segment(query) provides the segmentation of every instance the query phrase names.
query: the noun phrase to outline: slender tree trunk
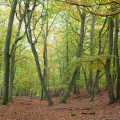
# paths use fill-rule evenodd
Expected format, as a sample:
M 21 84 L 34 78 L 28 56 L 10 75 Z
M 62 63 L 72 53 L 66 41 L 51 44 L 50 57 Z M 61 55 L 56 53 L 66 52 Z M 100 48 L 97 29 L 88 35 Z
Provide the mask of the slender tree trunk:
M 105 68 L 106 78 L 107 84 L 107 88 L 109 99 L 109 103 L 111 104 L 115 103 L 115 98 L 113 88 L 113 82 L 112 81 L 110 69 L 111 61 L 110 55 L 112 55 L 113 43 L 113 30 L 114 22 L 111 17 L 110 19 L 109 17 L 109 41 L 108 52 L 108 56 L 106 60 Z
M 88 92 L 89 95 L 89 85 L 86 73 L 83 67 L 82 68 L 84 74 L 85 80 L 86 88 Z
M 90 41 L 91 39 L 90 44 L 90 56 L 93 56 L 94 54 L 94 49 L 93 51 L 94 47 L 94 40 L 93 42 L 94 38 L 94 34 L 95 24 L 95 15 L 92 15 L 91 29 L 90 34 Z M 90 87 L 89 92 L 91 99 L 90 97 L 90 101 L 93 101 L 94 97 L 94 91 L 93 78 L 93 67 L 92 66 L 93 62 L 91 62 L 90 65 L 89 78 L 89 83 Z
M 67 39 L 66 48 L 66 66 L 67 70 L 66 83 L 69 81 L 69 73 L 68 69 L 69 63 L 69 56 L 68 58 L 69 50 L 68 39 Z M 67 35 L 66 37 L 67 38 Z
M 112 71 L 112 75 L 111 78 L 112 76 L 113 85 L 114 87 L 116 77 L 116 73 L 115 70 Z M 116 41 L 114 39 L 114 50 L 113 55 L 116 56 L 116 44 L 115 43 Z M 113 66 L 115 69 L 116 64 L 115 59 L 115 57 L 113 57 Z
M 56 86 L 55 77 L 56 76 L 52 75 L 53 83 L 54 88 L 55 96 L 57 96 Z M 55 73 L 54 66 L 53 68 L 53 73 Z
M 5 106 L 8 102 L 8 96 L 9 82 L 9 75 L 10 61 L 9 49 L 10 49 L 11 34 L 13 25 L 14 16 L 17 4 L 17 0 L 13 0 L 13 2 L 11 8 L 9 19 L 7 31 L 6 39 L 4 53 L 4 62 L 5 66 L 4 73 L 4 82 L 3 91 L 2 104 L 5 104 Z
M 46 87 L 47 89 L 47 38 L 48 30 L 48 26 L 47 24 L 46 33 L 47 31 L 46 36 L 43 37 L 44 41 L 44 45 L 43 54 L 44 64 L 43 75 Z M 44 93 L 42 89 L 41 94 L 41 100 L 45 99 L 44 98 Z
M 69 79 L 69 73 L 68 69 L 69 63 L 69 47 L 68 34 L 68 30 L 69 32 L 68 27 L 68 22 L 66 22 L 66 31 L 65 35 L 66 41 L 66 64 L 67 74 L 66 79 L 66 83 L 68 83 Z M 66 17 L 67 21 L 69 19 L 67 15 Z
M 0 61 L 0 79 L 1 77 L 1 71 L 2 65 L 2 61 Z M 0 98 L 2 95 L 2 86 L 0 84 Z M 0 59 L 2 59 L 2 53 L 0 53 Z M 3 50 L 1 49 L 0 49 L 1 51 Z
M 77 69 L 75 69 L 72 79 L 69 84 L 68 87 L 65 91 L 62 98 L 61 97 L 60 103 L 66 103 L 67 100 L 73 87 L 74 86 L 76 77 Z
M 99 32 L 99 48 L 98 55 L 104 54 L 105 46 L 106 48 L 107 38 L 106 39 L 105 44 L 104 42 L 103 51 L 102 49 L 101 42 L 101 38 L 103 30 L 105 27 L 107 20 L 107 18 L 106 18 L 102 27 L 100 31 Z M 98 95 L 100 92 L 99 86 L 99 82 L 100 76 L 99 78 L 100 72 L 102 70 L 98 69 L 97 68 L 96 75 L 94 85 L 94 86 L 96 89 Z
M 84 32 L 85 18 L 86 16 L 84 12 L 82 13 L 80 13 L 81 20 L 81 24 L 80 35 L 80 42 L 78 44 L 78 49 L 77 56 L 78 58 L 82 57 L 83 44 L 85 33 Z M 76 77 L 75 84 L 76 84 L 75 87 L 76 92 L 74 93 L 79 94 L 80 94 L 79 88 L 80 90 L 78 82 L 80 82 L 80 66 L 78 66 L 77 68 L 76 66 L 77 72 L 76 71 L 76 75 L 75 79 Z M 79 12 L 80 12 L 80 11 L 78 8 Z
M 36 66 L 38 74 L 41 84 L 43 90 L 46 98 L 47 98 L 48 104 L 49 106 L 53 105 L 52 99 L 51 98 L 49 94 L 45 84 L 44 77 L 42 75 L 41 69 L 38 56 L 35 46 L 35 45 L 32 40 L 32 35 L 30 25 L 30 14 L 28 8 L 27 9 L 27 17 L 28 25 L 26 26 L 27 28 L 26 27 L 27 33 L 28 41 L 31 47 L 32 52 L 36 63 Z
M 67 100 L 69 96 L 71 91 L 73 88 L 75 83 L 77 71 L 78 73 L 80 69 L 79 65 L 77 68 L 76 66 L 71 82 L 70 80 L 70 85 L 69 83 L 68 87 L 65 92 L 63 96 L 60 101 L 60 103 L 66 103 Z M 81 57 L 82 57 L 83 46 L 84 36 L 85 36 L 84 31 L 85 19 L 86 15 L 84 11 L 83 13 L 80 14 L 81 19 L 81 23 L 80 36 L 79 49 L 78 56 Z
M 76 67 L 77 70 L 75 79 L 74 92 L 75 94 L 79 95 L 80 93 L 79 89 L 80 89 L 79 85 L 78 81 L 79 83 L 80 77 L 80 67 Z
M 32 52 L 34 56 L 35 60 L 38 73 L 41 84 L 42 87 L 46 97 L 48 101 L 48 104 L 50 105 L 54 104 L 53 103 L 49 94 L 47 90 L 44 82 L 44 78 L 42 76 L 41 70 L 38 57 L 37 52 L 34 45 L 31 45 Z
M 80 80 L 80 67 L 79 66 L 75 68 L 77 69 L 74 85 L 74 92 L 73 90 L 74 94 L 75 94 L 79 95 L 80 93 L 80 88 L 79 84 Z
M 12 99 L 13 87 L 13 83 L 15 75 L 15 55 L 16 51 L 17 47 L 16 49 L 17 45 L 18 42 L 22 37 L 18 40 L 19 34 L 20 34 L 21 26 L 23 21 L 24 15 L 21 15 L 21 17 L 19 21 L 18 30 L 17 34 L 16 32 L 16 37 L 14 45 L 13 44 L 12 48 L 11 52 L 12 50 L 11 57 L 11 63 L 10 74 L 10 78 L 9 91 L 9 101 L 12 102 L 13 102 Z

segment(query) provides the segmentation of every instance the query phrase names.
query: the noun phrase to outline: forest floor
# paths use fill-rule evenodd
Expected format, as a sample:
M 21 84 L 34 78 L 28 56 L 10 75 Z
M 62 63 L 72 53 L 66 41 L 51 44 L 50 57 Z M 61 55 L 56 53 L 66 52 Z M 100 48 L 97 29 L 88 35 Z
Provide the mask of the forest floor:
M 81 90 L 81 95 L 78 96 L 74 95 L 70 95 L 72 96 L 68 99 L 67 104 L 60 104 L 59 101 L 60 97 L 57 97 L 53 98 L 54 104 L 53 106 L 48 107 L 47 101 L 41 101 L 38 99 L 20 98 L 15 98 L 13 99 L 14 103 L 12 103 L 8 106 L 4 105 L 0 105 L 0 120 L 120 120 L 120 103 L 118 102 L 114 104 L 110 105 L 108 103 L 108 97 L 107 93 L 103 88 L 101 91 L 101 94 L 95 95 L 95 98 L 93 102 L 89 102 L 89 98 L 86 90 Z

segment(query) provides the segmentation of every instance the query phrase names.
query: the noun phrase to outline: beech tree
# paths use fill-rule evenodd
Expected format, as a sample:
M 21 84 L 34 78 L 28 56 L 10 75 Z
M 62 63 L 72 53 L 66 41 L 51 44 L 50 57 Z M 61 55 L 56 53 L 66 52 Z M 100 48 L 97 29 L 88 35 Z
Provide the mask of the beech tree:
M 4 65 L 5 63 L 4 78 L 3 95 L 1 103 L 6 105 L 8 102 L 8 96 L 9 82 L 9 76 L 10 62 L 10 55 L 9 51 L 10 47 L 11 37 L 12 28 L 13 24 L 14 16 L 17 4 L 17 0 L 13 0 L 10 13 L 8 25 L 6 39 L 4 53 Z
M 37 44 L 37 39 L 35 39 L 35 42 L 33 41 L 31 28 L 30 24 L 33 12 L 35 10 L 36 4 L 36 0 L 35 0 L 33 4 L 33 6 L 32 11 L 29 11 L 30 3 L 31 2 L 27 1 L 25 3 L 26 12 L 26 16 L 24 20 L 25 22 L 25 26 L 27 38 L 29 43 L 31 47 L 32 52 L 36 63 L 36 66 L 38 74 L 41 84 L 43 90 L 48 101 L 48 104 L 49 106 L 53 104 L 53 103 L 49 94 L 46 88 L 44 78 L 42 74 L 40 65 L 38 56 L 37 51 L 35 47 L 36 42 Z

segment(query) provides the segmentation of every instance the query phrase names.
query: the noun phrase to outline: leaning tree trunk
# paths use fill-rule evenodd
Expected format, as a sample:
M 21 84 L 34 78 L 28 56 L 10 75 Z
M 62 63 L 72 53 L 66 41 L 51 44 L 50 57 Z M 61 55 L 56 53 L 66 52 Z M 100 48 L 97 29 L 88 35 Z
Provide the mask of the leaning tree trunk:
M 4 53 L 4 62 L 5 66 L 4 75 L 4 80 L 3 93 L 2 102 L 1 103 L 6 105 L 8 102 L 8 96 L 9 82 L 9 75 L 10 61 L 10 57 L 9 52 L 11 39 L 11 35 L 13 24 L 14 16 L 17 4 L 17 0 L 13 0 L 13 2 L 11 8 L 9 19 L 7 31 L 6 39 Z
M 49 106 L 53 104 L 53 103 L 49 94 L 47 90 L 44 82 L 44 78 L 42 76 L 40 65 L 38 57 L 37 52 L 34 45 L 32 44 L 31 46 L 32 52 L 34 56 L 36 64 L 38 74 L 41 84 L 43 90 L 46 97 L 48 101 L 48 104 Z
M 44 78 L 42 75 L 41 69 L 38 56 L 37 51 L 35 47 L 35 43 L 34 45 L 32 38 L 32 34 L 30 26 L 30 19 L 31 21 L 30 14 L 28 8 L 26 8 L 27 10 L 27 22 L 29 23 L 24 23 L 28 25 L 25 25 L 26 29 L 27 36 L 29 44 L 30 44 L 33 55 L 36 63 L 36 66 L 38 74 L 41 84 L 43 90 L 46 98 L 47 98 L 48 104 L 49 106 L 53 105 L 53 103 L 47 89 L 45 85 Z M 29 6 L 27 2 L 26 5 L 27 3 L 26 7 L 28 7 Z
M 67 100 L 74 85 L 75 84 L 76 76 L 78 69 L 75 69 L 72 79 L 69 84 L 67 89 L 65 91 L 62 98 L 61 97 L 60 103 L 66 103 Z
M 76 78 L 77 73 L 78 75 L 77 71 L 78 73 L 80 69 L 79 65 L 77 68 L 76 66 L 71 82 L 70 80 L 70 85 L 69 83 L 68 87 L 65 92 L 63 96 L 60 101 L 60 103 L 66 103 L 67 100 L 70 94 L 70 93 L 74 86 Z M 85 19 L 86 15 L 84 11 L 83 13 L 80 14 L 81 20 L 81 24 L 80 37 L 79 47 L 79 51 L 78 56 L 81 57 L 82 55 L 83 47 L 84 35 L 85 37 L 84 32 Z
M 107 88 L 109 99 L 109 103 L 111 104 L 115 103 L 115 99 L 113 87 L 113 81 L 112 81 L 110 69 L 111 61 L 110 55 L 112 55 L 113 43 L 113 30 L 114 22 L 111 17 L 110 19 L 109 17 L 109 41 L 108 52 L 108 56 L 106 60 L 105 68 L 106 78 L 107 84 Z

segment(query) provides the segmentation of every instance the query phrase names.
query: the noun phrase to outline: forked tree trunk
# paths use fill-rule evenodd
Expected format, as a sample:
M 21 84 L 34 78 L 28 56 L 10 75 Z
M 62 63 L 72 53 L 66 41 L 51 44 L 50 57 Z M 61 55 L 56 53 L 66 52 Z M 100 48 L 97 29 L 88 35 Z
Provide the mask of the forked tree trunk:
M 28 41 L 31 47 L 32 52 L 36 63 L 36 66 L 38 74 L 41 84 L 43 90 L 46 98 L 47 98 L 48 104 L 49 106 L 53 105 L 52 99 L 51 98 L 49 94 L 45 84 L 44 77 L 42 75 L 41 69 L 38 56 L 37 51 L 35 47 L 35 44 L 33 43 L 31 30 L 30 26 L 30 22 L 31 18 L 30 20 L 30 14 L 28 8 L 26 8 L 27 10 L 27 20 L 28 24 L 27 22 L 28 25 L 25 26 L 26 28 L 27 35 Z M 28 3 L 26 3 L 26 7 L 29 7 Z
M 18 30 L 16 34 L 16 38 L 11 50 L 12 51 L 11 56 L 11 63 L 10 72 L 10 76 L 9 89 L 9 102 L 14 102 L 12 101 L 13 87 L 13 83 L 15 75 L 15 55 L 16 51 L 17 47 L 16 49 L 18 41 L 23 38 L 21 37 L 20 39 L 19 36 L 20 32 L 22 23 L 23 21 L 24 15 L 21 15 L 19 22 L 18 29 Z

